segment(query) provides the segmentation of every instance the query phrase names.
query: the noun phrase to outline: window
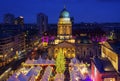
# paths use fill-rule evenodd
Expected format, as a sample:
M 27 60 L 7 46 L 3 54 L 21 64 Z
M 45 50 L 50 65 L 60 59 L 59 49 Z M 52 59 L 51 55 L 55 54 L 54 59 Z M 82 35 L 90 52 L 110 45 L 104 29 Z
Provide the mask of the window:
M 115 78 L 104 78 L 104 81 L 116 81 Z

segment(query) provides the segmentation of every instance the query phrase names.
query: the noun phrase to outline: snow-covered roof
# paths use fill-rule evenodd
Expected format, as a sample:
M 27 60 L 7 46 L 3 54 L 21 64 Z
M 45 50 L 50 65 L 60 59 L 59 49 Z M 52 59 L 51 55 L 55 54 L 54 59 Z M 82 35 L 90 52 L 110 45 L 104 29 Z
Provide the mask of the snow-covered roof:
M 39 72 L 38 69 L 37 70 L 35 66 L 34 68 L 33 68 L 28 72 L 26 76 L 30 77 L 30 76 L 34 75 L 37 76 Z
M 14 75 L 10 77 L 7 81 L 21 81 L 19 80 L 18 80 Z
M 74 64 L 79 63 L 78 59 L 74 58 L 70 60 L 72 61 L 71 62 Z
M 35 81 L 35 77 L 36 76 L 32 75 L 29 80 L 30 81 Z
M 22 81 L 28 81 L 28 77 L 22 73 L 20 73 L 20 75 L 18 77 L 19 80 Z
M 42 69 L 39 65 L 38 67 L 37 65 L 36 70 L 41 70 Z
M 24 62 L 27 64 L 32 64 L 33 62 L 33 60 L 30 60 L 29 58 Z
M 33 60 L 27 59 L 25 63 L 26 64 L 54 64 L 55 62 L 52 58 L 52 60 L 47 59 L 46 61 L 46 59 L 42 59 L 40 56 L 38 60 Z

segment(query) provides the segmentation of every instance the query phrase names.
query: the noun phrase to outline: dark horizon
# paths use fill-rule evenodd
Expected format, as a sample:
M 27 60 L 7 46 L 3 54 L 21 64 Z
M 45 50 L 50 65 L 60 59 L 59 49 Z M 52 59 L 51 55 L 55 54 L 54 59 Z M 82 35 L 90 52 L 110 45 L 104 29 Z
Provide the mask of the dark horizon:
M 53 24 L 58 22 L 59 15 L 61 10 L 63 9 L 65 3 L 67 9 L 69 12 L 71 17 L 75 17 L 74 18 L 75 23 L 79 23 L 83 22 L 88 23 L 93 23 L 95 22 L 100 23 L 104 23 L 108 22 L 109 23 L 116 22 L 120 22 L 120 1 L 118 0 L 85 0 L 71 0 L 67 1 L 63 0 L 50 0 L 52 1 L 46 0 L 35 0 L 37 1 L 31 0 L 28 3 L 28 0 L 25 1 L 21 0 L 20 1 L 12 0 L 13 1 L 3 0 L 5 1 L 1 1 L 0 8 L 0 23 L 4 22 L 3 21 L 3 18 L 4 14 L 9 13 L 13 14 L 16 16 L 14 17 L 22 16 L 24 17 L 25 23 L 36 23 L 36 18 L 37 14 L 41 12 L 47 15 L 48 17 L 48 22 L 52 24 L 53 22 Z

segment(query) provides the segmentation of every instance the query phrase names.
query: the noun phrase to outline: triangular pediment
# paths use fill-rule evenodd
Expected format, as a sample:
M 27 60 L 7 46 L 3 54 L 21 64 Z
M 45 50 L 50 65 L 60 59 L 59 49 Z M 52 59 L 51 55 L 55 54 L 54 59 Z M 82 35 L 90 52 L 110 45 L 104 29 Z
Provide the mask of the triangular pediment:
M 60 47 L 65 48 L 63 47 L 67 48 L 67 47 L 71 48 L 76 46 L 72 43 L 70 43 L 65 41 L 63 42 L 62 42 L 56 45 L 55 47 Z

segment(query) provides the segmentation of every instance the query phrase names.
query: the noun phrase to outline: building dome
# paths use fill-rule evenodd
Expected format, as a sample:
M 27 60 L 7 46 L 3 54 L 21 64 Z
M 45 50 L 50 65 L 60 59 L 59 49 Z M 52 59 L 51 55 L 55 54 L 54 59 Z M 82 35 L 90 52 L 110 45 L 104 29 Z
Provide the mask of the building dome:
M 64 8 L 61 12 L 60 14 L 60 18 L 70 18 L 69 12 L 65 9 L 67 8 Z

